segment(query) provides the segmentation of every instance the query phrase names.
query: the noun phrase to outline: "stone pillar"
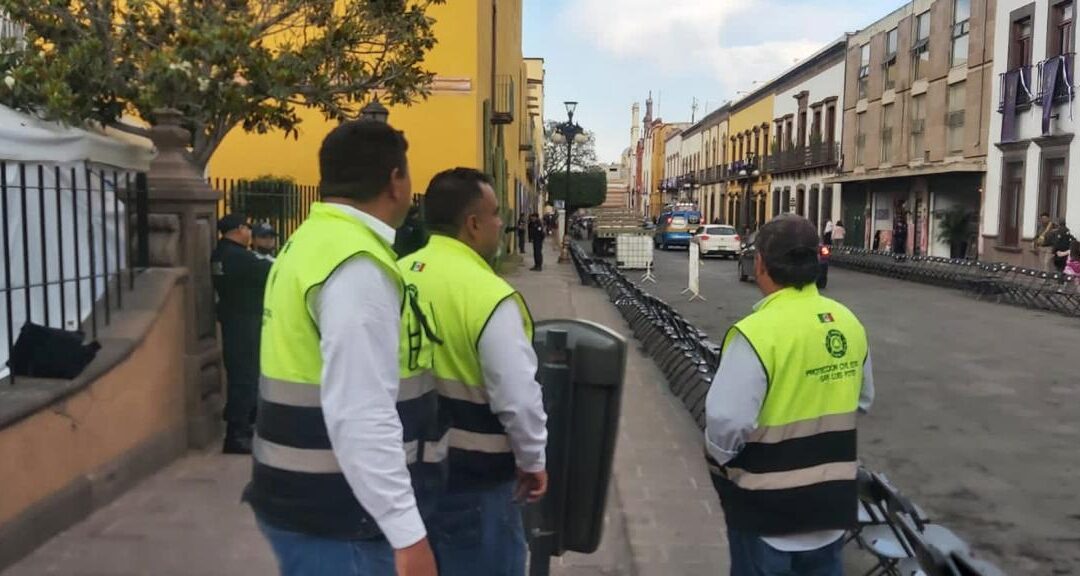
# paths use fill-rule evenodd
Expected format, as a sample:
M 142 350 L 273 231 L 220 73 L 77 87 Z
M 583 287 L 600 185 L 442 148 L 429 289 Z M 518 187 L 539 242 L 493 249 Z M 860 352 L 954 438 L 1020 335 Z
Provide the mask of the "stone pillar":
M 194 447 L 203 447 L 216 440 L 221 429 L 222 389 L 221 353 L 218 340 L 210 264 L 211 251 L 216 241 L 216 211 L 219 195 L 208 184 L 197 166 L 191 162 L 187 147 L 190 140 L 190 132 L 180 126 L 181 115 L 174 111 L 162 111 L 157 114 L 158 124 L 152 128 L 151 139 L 157 149 L 157 156 L 152 163 L 148 174 L 150 225 L 150 266 L 186 268 L 189 273 L 185 296 L 186 317 L 185 394 L 189 444 Z

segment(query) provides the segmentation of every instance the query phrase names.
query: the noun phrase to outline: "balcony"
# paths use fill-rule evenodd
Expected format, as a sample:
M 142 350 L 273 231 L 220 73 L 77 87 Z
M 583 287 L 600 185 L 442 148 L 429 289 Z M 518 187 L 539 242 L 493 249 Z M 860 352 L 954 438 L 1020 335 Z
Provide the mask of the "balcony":
M 492 124 L 499 125 L 511 124 L 514 120 L 516 98 L 514 81 L 512 75 L 497 75 L 495 81 L 493 98 L 494 104 L 491 119 Z
M 726 171 L 728 180 L 744 179 L 750 176 L 756 170 L 763 174 L 769 170 L 759 158 L 751 158 L 744 160 L 740 160 L 727 164 Z M 746 174 L 739 174 L 745 170 Z
M 999 74 L 999 98 L 998 113 L 1004 113 L 1007 100 L 1015 93 L 1015 105 L 1017 110 L 1026 110 L 1030 107 L 1034 98 L 1032 90 L 1032 65 L 1024 65 L 1008 72 Z
M 767 162 L 768 172 L 779 173 L 826 167 L 833 167 L 837 165 L 840 156 L 839 149 L 839 143 L 822 142 L 778 152 L 769 157 Z
M 1041 106 L 1049 99 L 1054 104 L 1068 102 L 1073 96 L 1075 88 L 1074 69 L 1075 53 L 1067 53 L 1044 60 L 1038 64 L 1038 74 L 1037 93 L 1035 99 L 1036 103 Z M 1048 96 L 1047 91 L 1052 91 L 1052 95 Z

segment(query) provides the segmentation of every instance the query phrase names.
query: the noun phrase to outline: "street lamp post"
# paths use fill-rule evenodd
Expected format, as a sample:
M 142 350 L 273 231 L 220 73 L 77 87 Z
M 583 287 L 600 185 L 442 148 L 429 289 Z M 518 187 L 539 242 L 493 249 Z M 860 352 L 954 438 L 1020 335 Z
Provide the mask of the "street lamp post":
M 743 217 L 743 225 L 744 229 L 750 229 L 750 197 L 751 179 L 759 176 L 760 172 L 757 168 L 755 162 L 756 159 L 752 151 L 748 156 L 742 168 L 739 172 L 739 176 L 745 178 L 743 199 L 741 212 Z
M 363 107 L 360 114 L 362 119 L 372 120 L 385 123 L 388 120 L 389 110 L 376 99 Z
M 571 210 L 571 185 L 570 181 L 572 162 L 572 152 L 574 143 L 583 144 L 587 139 L 584 134 L 584 129 L 573 121 L 574 114 L 578 103 L 574 101 L 566 101 L 565 105 L 568 116 L 568 121 L 557 125 L 551 139 L 557 143 L 566 143 L 567 147 L 566 174 L 564 201 L 564 228 L 559 262 L 566 262 L 570 258 L 569 247 L 570 216 Z

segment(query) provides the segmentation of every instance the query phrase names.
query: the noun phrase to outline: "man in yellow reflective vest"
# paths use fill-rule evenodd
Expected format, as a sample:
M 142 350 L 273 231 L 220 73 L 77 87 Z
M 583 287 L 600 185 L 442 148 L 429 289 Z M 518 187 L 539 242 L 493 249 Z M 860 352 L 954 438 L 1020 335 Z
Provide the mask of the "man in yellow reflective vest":
M 260 357 L 260 380 L 252 481 L 244 494 L 277 558 L 283 576 L 436 576 L 436 564 L 421 514 L 427 493 L 437 493 L 445 476 L 446 430 L 438 425 L 438 399 L 431 374 L 420 362 L 398 363 L 403 309 L 409 318 L 409 294 L 391 249 L 395 228 L 403 222 L 412 201 L 404 135 L 383 122 L 346 122 L 328 134 L 320 150 L 321 201 L 313 205 L 308 219 L 287 241 L 272 268 L 266 289 Z
M 532 345 L 532 321 L 521 295 L 494 272 L 490 264 L 499 251 L 505 228 L 490 177 L 475 169 L 458 168 L 435 175 L 424 197 L 425 222 L 432 235 L 427 246 L 398 262 L 407 282 L 418 287 L 423 312 L 431 321 L 441 343 L 435 346 L 434 368 L 442 415 L 449 420 L 449 491 L 441 497 L 431 530 L 441 576 L 524 576 L 527 547 L 522 523 L 521 502 L 538 500 L 548 488 L 545 468 L 546 420 L 540 387 L 535 380 L 537 361 Z
M 867 411 L 873 399 L 873 383 L 866 331 L 848 308 L 819 294 L 815 284 L 820 267 L 818 260 L 819 237 L 813 225 L 803 217 L 784 215 L 765 224 L 756 236 L 755 277 L 765 297 L 755 305 L 753 313 L 735 324 L 725 337 L 721 362 L 706 401 L 706 449 L 713 482 L 720 495 L 727 523 L 732 576 L 842 575 L 841 552 L 845 530 L 855 527 L 857 519 L 856 464 L 856 411 Z

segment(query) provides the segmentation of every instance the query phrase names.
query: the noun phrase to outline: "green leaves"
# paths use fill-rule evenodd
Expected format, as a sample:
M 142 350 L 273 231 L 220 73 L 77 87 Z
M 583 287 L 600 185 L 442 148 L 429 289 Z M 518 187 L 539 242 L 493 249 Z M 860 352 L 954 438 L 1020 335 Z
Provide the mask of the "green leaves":
M 13 78 L 0 85 L 0 103 L 74 125 L 90 120 L 112 125 L 129 113 L 152 121 L 154 109 L 178 109 L 194 132 L 192 154 L 203 167 L 229 131 L 236 126 L 262 133 L 277 129 L 295 137 L 300 121 L 297 106 L 313 106 L 329 119 L 353 119 L 375 89 L 385 103 L 406 104 L 427 97 L 433 74 L 423 67 L 423 59 L 436 43 L 427 9 L 445 0 L 90 0 L 0 0 L 0 9 L 27 28 L 23 41 L 5 40 L 0 46 L 0 79 Z
M 606 197 L 607 187 L 606 173 L 602 171 L 590 171 L 586 172 L 570 172 L 570 204 L 573 209 L 594 207 L 603 204 Z M 549 200 L 564 200 L 566 196 L 567 176 L 565 172 L 555 172 L 549 175 L 548 186 Z

